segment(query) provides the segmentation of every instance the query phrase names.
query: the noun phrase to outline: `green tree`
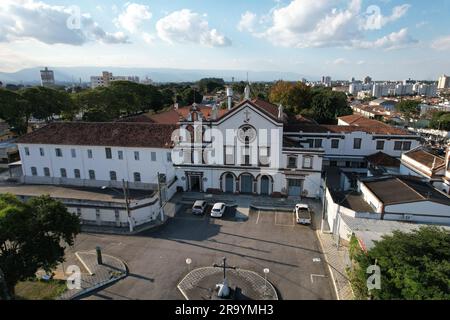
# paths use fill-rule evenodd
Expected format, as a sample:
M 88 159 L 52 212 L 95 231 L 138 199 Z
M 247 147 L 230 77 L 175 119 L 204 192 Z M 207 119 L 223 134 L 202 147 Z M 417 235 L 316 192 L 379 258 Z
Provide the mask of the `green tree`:
M 337 122 L 337 117 L 352 114 L 352 111 L 347 102 L 347 98 L 345 94 L 341 92 L 337 92 L 325 89 L 321 89 L 313 93 L 311 105 L 311 114 L 315 120 L 319 123 L 324 124 L 333 124 Z
M 31 111 L 27 109 L 28 105 L 26 103 L 18 93 L 5 89 L 0 88 L 0 118 L 5 120 L 10 126 L 12 131 L 20 135 L 27 132 L 27 128 L 28 120 L 31 116 Z
M 366 270 L 371 265 L 377 264 L 381 270 L 381 290 L 371 290 L 371 295 L 374 299 L 389 300 L 400 299 L 409 300 L 450 299 L 450 231 L 430 225 L 408 233 L 394 231 L 392 235 L 383 236 L 381 241 L 375 242 L 375 246 L 366 253 L 361 251 L 355 254 L 353 258 L 355 263 L 354 269 L 351 273 L 352 286 L 359 295 L 358 298 L 368 298 L 367 287 L 363 287 L 367 278 Z
M 64 91 L 43 87 L 29 87 L 31 88 L 26 88 L 19 91 L 19 92 L 24 101 L 25 100 L 28 105 L 28 109 L 31 110 L 33 117 L 40 120 L 44 120 L 48 121 L 55 115 L 60 115 L 63 111 L 71 108 L 71 100 L 68 94 Z
M 441 111 L 439 112 L 434 112 L 430 123 L 430 127 L 434 129 L 450 131 L 450 112 Z
M 198 83 L 199 90 L 204 94 L 210 94 L 215 92 L 215 91 L 224 89 L 225 83 L 223 79 L 219 78 L 202 78 Z
M 408 122 L 409 122 L 409 120 L 413 118 L 417 118 L 420 114 L 420 109 L 419 104 L 420 106 L 420 101 L 410 100 L 404 100 L 400 102 L 395 107 L 397 111 L 402 113 Z
M 73 245 L 76 236 L 80 231 L 80 222 L 78 217 L 68 212 L 66 207 L 60 202 L 52 199 L 48 196 L 33 198 L 26 202 L 21 202 L 14 195 L 2 194 L 0 198 L 0 267 L 4 274 L 9 295 L 14 297 L 14 287 L 19 282 L 35 276 L 37 270 L 42 269 L 49 272 L 64 260 L 65 247 L 62 242 L 69 246 Z
M 312 92 L 310 87 L 300 81 L 295 83 L 283 81 L 278 81 L 270 90 L 269 97 L 269 101 L 276 104 L 282 104 L 286 110 L 291 112 L 295 114 L 300 114 L 301 110 L 310 108 L 312 100 Z
M 195 102 L 196 103 L 201 103 L 203 99 L 203 95 L 200 93 L 195 89 L 189 86 L 185 88 L 181 91 L 181 92 L 177 97 L 177 101 L 183 106 L 191 105 Z

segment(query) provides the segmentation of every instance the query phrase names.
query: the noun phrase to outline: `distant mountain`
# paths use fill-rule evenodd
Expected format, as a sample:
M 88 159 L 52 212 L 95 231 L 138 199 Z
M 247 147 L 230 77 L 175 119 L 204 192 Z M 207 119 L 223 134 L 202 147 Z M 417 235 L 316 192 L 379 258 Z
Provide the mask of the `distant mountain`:
M 247 71 L 241 70 L 209 70 L 157 68 L 133 68 L 111 67 L 64 67 L 50 68 L 55 71 L 55 80 L 60 83 L 67 82 L 80 82 L 90 82 L 90 77 L 96 75 L 101 75 L 101 72 L 106 70 L 118 76 L 138 76 L 142 81 L 146 76 L 156 82 L 187 82 L 196 81 L 206 77 L 217 77 L 222 78 L 226 81 L 231 81 L 233 76 L 236 81 L 247 80 Z M 35 84 L 40 82 L 40 71 L 44 67 L 36 67 L 21 70 L 13 73 L 0 72 L 0 80 L 4 83 L 14 83 Z M 315 80 L 310 77 L 292 72 L 262 71 L 248 71 L 248 76 L 250 81 L 269 81 L 280 80 L 295 81 L 303 78 Z

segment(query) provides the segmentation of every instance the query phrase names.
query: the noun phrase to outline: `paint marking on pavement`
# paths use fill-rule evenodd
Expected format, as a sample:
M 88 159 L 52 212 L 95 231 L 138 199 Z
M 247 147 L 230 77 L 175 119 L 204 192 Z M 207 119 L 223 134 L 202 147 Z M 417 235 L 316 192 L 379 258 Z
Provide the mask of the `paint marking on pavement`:
M 328 278 L 327 277 L 326 275 L 312 274 L 310 276 L 311 279 L 311 283 L 314 283 L 314 277 L 324 278 Z
M 256 224 L 258 224 L 260 216 L 260 210 L 258 210 L 258 214 L 256 222 Z
M 279 226 L 288 227 L 294 227 L 295 225 L 294 220 L 295 222 L 294 218 L 292 224 L 281 224 L 277 223 L 277 216 L 281 214 L 281 215 L 285 215 L 286 213 L 275 212 L 275 225 Z

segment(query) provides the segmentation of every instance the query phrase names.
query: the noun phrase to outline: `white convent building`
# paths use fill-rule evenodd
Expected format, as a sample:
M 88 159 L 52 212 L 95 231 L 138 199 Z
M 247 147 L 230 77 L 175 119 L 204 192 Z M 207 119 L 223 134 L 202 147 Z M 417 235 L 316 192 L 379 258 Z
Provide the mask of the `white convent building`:
M 287 125 L 287 117 L 282 108 L 262 100 L 246 99 L 237 105 L 222 109 L 196 105 L 171 109 L 155 115 L 141 115 L 121 122 L 105 123 L 63 122 L 50 124 L 23 137 L 18 140 L 23 172 L 23 182 L 30 184 L 70 185 L 86 187 L 98 187 L 103 186 L 120 187 L 123 181 L 129 182 L 131 189 L 157 190 L 159 177 L 167 188 L 166 192 L 170 195 L 177 190 L 216 193 L 252 194 L 256 195 L 304 197 L 320 197 L 322 165 L 325 161 L 327 165 L 360 168 L 366 156 L 382 151 L 398 158 L 401 153 L 418 145 L 418 137 L 396 128 L 370 128 L 355 126 L 323 126 L 300 121 L 293 125 Z

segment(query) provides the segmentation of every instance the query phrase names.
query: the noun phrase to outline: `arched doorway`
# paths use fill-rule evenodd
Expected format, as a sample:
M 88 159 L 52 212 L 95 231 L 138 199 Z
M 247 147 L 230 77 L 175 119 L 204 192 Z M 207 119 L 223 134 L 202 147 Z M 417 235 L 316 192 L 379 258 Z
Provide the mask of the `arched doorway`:
M 270 193 L 270 181 L 269 177 L 268 177 L 264 175 L 264 176 L 261 177 L 260 184 L 260 194 L 263 195 L 269 195 Z
M 240 193 L 245 193 L 249 194 L 253 193 L 253 176 L 250 174 L 242 174 L 240 177 Z
M 225 192 L 228 193 L 233 193 L 234 191 L 234 177 L 231 173 L 227 173 L 225 177 Z

